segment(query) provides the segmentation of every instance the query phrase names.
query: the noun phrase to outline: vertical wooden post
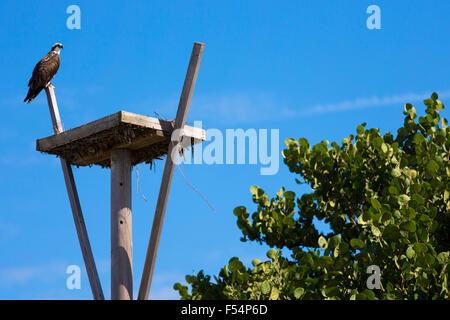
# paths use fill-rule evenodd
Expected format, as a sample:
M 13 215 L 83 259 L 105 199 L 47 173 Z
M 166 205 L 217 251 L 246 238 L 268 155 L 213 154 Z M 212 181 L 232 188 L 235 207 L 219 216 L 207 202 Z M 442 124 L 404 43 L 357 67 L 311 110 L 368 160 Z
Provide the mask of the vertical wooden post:
M 95 300 L 104 300 L 104 297 L 96 267 L 89 240 L 82 212 L 71 166 L 64 159 L 60 158 L 60 160 L 71 207 L 74 221 L 81 249 L 93 296 Z M 55 135 L 63 131 L 58 108 L 54 91 L 54 88 L 51 84 L 45 88 L 46 94 L 53 127 Z
M 163 223 L 169 194 L 174 170 L 174 163 L 171 157 L 174 148 L 178 148 L 178 144 L 170 142 L 164 169 L 152 227 L 151 234 L 147 251 L 144 268 L 141 280 L 138 298 L 140 300 L 148 299 L 160 239 L 162 231 Z M 204 44 L 195 42 L 193 48 L 189 64 L 180 99 L 174 126 L 174 130 L 182 129 L 186 120 L 188 111 L 200 64 L 204 48 Z
M 132 272 L 132 227 L 131 204 L 131 154 L 129 150 L 125 149 L 119 149 L 111 151 L 111 300 L 133 300 Z

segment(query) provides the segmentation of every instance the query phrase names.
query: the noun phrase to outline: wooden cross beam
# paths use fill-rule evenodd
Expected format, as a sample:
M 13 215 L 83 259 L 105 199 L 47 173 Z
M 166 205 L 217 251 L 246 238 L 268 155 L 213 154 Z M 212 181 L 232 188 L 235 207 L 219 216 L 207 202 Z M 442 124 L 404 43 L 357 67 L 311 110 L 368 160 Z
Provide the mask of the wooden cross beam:
M 147 251 L 138 297 L 139 301 L 148 299 L 160 239 L 162 231 L 164 217 L 172 180 L 174 168 L 174 163 L 172 158 L 173 150 L 178 150 L 178 141 L 170 142 L 164 169 L 152 227 L 151 234 Z M 193 48 L 179 103 L 175 121 L 174 130 L 180 129 L 182 130 L 187 117 L 191 99 L 197 76 L 204 48 L 204 44 L 195 42 Z
M 65 159 L 60 158 L 61 165 L 69 198 L 75 225 L 81 249 L 93 296 L 95 300 L 104 300 L 104 297 L 98 274 L 95 263 L 90 244 L 84 220 L 76 187 L 71 166 Z M 54 132 L 56 134 L 63 132 L 63 128 L 61 122 L 53 85 L 50 83 L 45 89 Z

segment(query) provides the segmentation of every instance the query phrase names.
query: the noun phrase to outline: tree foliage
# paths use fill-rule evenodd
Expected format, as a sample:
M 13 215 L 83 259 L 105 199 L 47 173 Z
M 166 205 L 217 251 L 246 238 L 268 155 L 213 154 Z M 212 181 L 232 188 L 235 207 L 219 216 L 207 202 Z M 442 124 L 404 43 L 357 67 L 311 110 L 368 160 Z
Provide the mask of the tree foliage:
M 297 197 L 293 191 L 287 191 L 283 188 L 272 198 L 256 185 L 250 189 L 257 210 L 250 215 L 244 206 L 235 208 L 234 213 L 243 235 L 242 240 L 256 241 L 277 248 L 267 251 L 268 261 L 262 262 L 254 259 L 252 268 L 248 268 L 234 256 L 213 280 L 201 270 L 197 275 L 185 276 L 190 288 L 179 283 L 174 286 L 183 299 L 448 299 L 450 236 L 450 129 L 445 118 L 441 118 L 438 112 L 445 107 L 434 92 L 430 99 L 425 100 L 426 114 L 418 118 L 414 107 L 410 103 L 404 106 L 404 125 L 398 129 L 396 138 L 389 132 L 382 136 L 378 129 L 366 129 L 366 124 L 358 125 L 355 136 L 350 135 L 339 144 L 325 140 L 311 147 L 306 138 L 285 140 L 287 148 L 282 152 L 286 166 L 297 176 L 296 183 L 309 185 L 313 191 Z M 367 286 L 367 267 L 377 265 L 381 271 L 381 289 L 369 290 Z M 318 231 L 314 223 L 314 217 L 329 224 L 332 231 L 325 235 Z M 282 257 L 281 249 L 289 249 L 290 258 Z

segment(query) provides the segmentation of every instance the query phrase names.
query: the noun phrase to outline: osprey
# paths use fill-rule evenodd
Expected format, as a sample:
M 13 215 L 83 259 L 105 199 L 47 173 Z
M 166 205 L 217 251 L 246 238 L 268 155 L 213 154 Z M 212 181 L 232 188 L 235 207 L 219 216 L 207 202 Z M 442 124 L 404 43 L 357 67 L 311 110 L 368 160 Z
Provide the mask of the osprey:
M 28 85 L 29 89 L 26 97 L 23 101 L 29 103 L 41 92 L 41 90 L 48 85 L 58 70 L 60 63 L 60 51 L 64 46 L 60 43 L 55 43 L 52 47 L 50 52 L 41 60 L 37 63 L 33 71 L 32 76 L 29 81 Z

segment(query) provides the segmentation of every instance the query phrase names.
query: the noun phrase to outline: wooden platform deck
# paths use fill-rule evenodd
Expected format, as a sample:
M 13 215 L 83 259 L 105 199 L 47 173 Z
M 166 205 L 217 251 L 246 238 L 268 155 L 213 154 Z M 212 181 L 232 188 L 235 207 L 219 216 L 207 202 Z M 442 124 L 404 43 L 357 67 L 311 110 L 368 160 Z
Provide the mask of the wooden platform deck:
M 63 158 L 68 162 L 77 166 L 85 166 L 98 165 L 102 167 L 110 167 L 110 160 L 111 150 L 124 148 L 132 150 L 132 166 L 143 162 L 150 163 L 155 159 L 159 159 L 167 153 L 171 134 L 173 130 L 173 122 L 123 111 L 120 111 L 111 115 L 78 127 L 44 138 L 36 140 L 36 150 Z M 190 139 L 194 144 L 206 140 L 205 132 L 203 129 L 184 125 L 184 139 Z

